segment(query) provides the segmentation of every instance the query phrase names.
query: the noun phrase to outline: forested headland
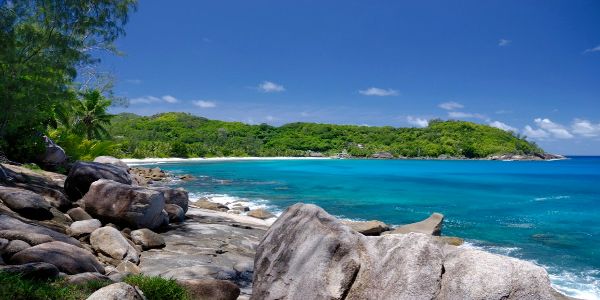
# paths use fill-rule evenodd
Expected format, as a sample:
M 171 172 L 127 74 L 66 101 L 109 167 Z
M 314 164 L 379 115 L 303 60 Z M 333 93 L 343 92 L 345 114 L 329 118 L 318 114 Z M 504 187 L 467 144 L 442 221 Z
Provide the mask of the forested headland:
M 113 156 L 140 158 L 149 157 L 282 156 L 306 156 L 316 152 L 327 156 L 344 153 L 354 157 L 370 157 L 375 153 L 388 152 L 397 157 L 437 157 L 442 156 L 472 158 L 482 158 L 499 154 L 524 154 L 528 155 L 544 152 L 537 145 L 513 133 L 485 125 L 462 121 L 452 121 L 432 120 L 426 128 L 368 127 L 364 126 L 305 123 L 292 123 L 277 127 L 265 124 L 251 125 L 239 122 L 228 122 L 208 119 L 185 113 L 164 113 L 148 117 L 124 113 L 113 117 L 108 129 L 114 145 Z

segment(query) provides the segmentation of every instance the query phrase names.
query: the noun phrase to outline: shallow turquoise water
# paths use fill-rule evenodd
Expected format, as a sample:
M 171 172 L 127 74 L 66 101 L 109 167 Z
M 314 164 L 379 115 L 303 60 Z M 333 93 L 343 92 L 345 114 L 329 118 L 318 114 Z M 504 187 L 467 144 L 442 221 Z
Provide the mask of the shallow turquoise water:
M 178 184 L 189 190 L 196 197 L 207 195 L 222 201 L 229 201 L 235 198 L 242 199 L 280 211 L 297 202 L 315 203 L 337 217 L 366 220 L 375 219 L 391 224 L 401 224 L 418 221 L 427 217 L 434 211 L 445 214 L 443 234 L 464 237 L 470 246 L 483 248 L 490 251 L 533 261 L 548 268 L 554 286 L 570 295 L 590 299 L 600 299 L 600 157 L 575 157 L 568 160 L 543 162 L 453 161 L 383 160 L 306 160 L 205 162 L 161 164 L 161 168 L 177 173 L 188 173 L 197 176 L 198 180 Z

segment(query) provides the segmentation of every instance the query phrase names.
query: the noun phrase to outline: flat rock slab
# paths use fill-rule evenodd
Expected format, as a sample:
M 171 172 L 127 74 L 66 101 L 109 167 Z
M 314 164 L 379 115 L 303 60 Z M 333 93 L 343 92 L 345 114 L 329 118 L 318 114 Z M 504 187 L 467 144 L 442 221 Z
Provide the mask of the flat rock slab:
M 51 237 L 47 235 L 30 232 L 15 230 L 0 230 L 0 238 L 11 240 L 20 240 L 25 242 L 31 245 L 36 245 L 40 244 L 55 241 Z
M 238 221 L 253 218 L 236 216 L 228 217 L 226 213 L 218 214 L 214 212 L 194 208 L 190 208 L 187 214 L 188 219 L 183 224 L 171 225 L 173 229 L 161 235 L 166 243 L 166 247 L 162 249 L 155 249 L 143 252 L 141 258 L 139 266 L 144 274 L 181 280 L 214 279 L 228 280 L 233 282 L 241 288 L 242 296 L 251 294 L 252 271 L 255 249 L 266 230 L 265 222 L 257 220 L 252 223 L 242 223 Z
M 79 241 L 73 238 L 66 235 L 42 226 L 27 223 L 23 222 L 18 219 L 5 215 L 0 214 L 0 230 L 15 230 L 28 233 L 33 233 L 45 235 L 49 236 L 56 241 L 60 241 L 77 246 L 81 245 Z
M 391 231 L 385 232 L 382 234 L 404 234 L 412 232 L 420 233 L 437 236 L 441 235 L 442 226 L 444 217 L 441 213 L 434 213 L 425 220 L 414 223 L 403 225 Z

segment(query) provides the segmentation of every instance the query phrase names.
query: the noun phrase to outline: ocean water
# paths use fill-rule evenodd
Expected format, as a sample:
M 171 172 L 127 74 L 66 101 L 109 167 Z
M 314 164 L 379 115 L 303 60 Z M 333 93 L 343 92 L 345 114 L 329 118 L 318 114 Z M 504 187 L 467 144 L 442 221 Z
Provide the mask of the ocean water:
M 206 196 L 222 202 L 240 200 L 278 212 L 297 202 L 313 203 L 341 218 L 360 220 L 376 219 L 396 225 L 419 221 L 438 211 L 446 216 L 442 234 L 463 237 L 468 241 L 465 247 L 477 247 L 489 251 L 532 261 L 547 268 L 554 286 L 566 294 L 584 299 L 600 299 L 600 157 L 573 157 L 568 160 L 537 162 L 399 160 L 294 160 L 170 163 L 160 164 L 161 168 L 177 174 L 191 174 L 197 177 L 196 181 L 176 183 L 191 192 L 192 197 Z

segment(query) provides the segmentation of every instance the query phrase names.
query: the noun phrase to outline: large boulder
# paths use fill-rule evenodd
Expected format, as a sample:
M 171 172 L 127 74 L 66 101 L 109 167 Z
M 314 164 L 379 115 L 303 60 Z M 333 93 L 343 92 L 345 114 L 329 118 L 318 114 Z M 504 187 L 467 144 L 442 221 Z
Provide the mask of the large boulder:
M 384 223 L 380 221 L 374 220 L 369 221 L 348 221 L 342 222 L 351 228 L 356 231 L 364 235 L 378 235 L 385 231 L 389 230 L 389 226 Z
M 211 210 L 220 211 L 226 211 L 230 209 L 226 206 L 222 204 L 201 199 L 201 200 L 194 202 L 194 206 L 198 207 L 198 208 Z
M 47 168 L 55 169 L 66 164 L 67 160 L 67 156 L 64 150 L 48 137 L 44 135 L 45 146 L 46 148 L 44 153 L 38 157 L 39 163 Z
M 401 299 L 490 299 L 494 300 L 531 299 L 554 299 L 548 277 L 544 269 L 527 262 L 474 250 L 470 250 L 444 245 L 428 234 L 412 233 L 372 237 L 359 234 L 315 205 L 296 204 L 287 209 L 267 231 L 257 249 L 254 265 L 253 293 L 251 299 Z
M 129 170 L 129 166 L 121 160 L 111 156 L 99 156 L 94 159 L 94 162 L 112 165 L 122 168 L 125 170 Z
M 139 264 L 139 258 L 140 254 L 117 229 L 109 226 L 103 227 L 93 231 L 90 236 L 90 243 L 93 249 L 100 255 L 102 259 L 115 266 L 119 265 L 123 261 L 129 261 L 135 264 Z
M 151 189 L 157 190 L 162 192 L 164 196 L 166 204 L 173 204 L 177 205 L 183 209 L 184 213 L 188 211 L 189 196 L 187 191 L 181 188 L 174 189 L 167 187 L 152 187 Z
M 0 214 L 0 230 L 14 230 L 22 232 L 26 234 L 38 234 L 45 235 L 49 236 L 56 241 L 59 241 L 71 244 L 75 246 L 79 246 L 81 245 L 79 241 L 65 234 L 49 229 L 49 228 L 33 224 L 26 223 L 22 221 L 7 215 Z
M 252 210 L 251 210 L 246 214 L 249 216 L 260 219 L 264 219 L 263 220 L 272 218 L 276 217 L 276 216 L 264 209 L 260 208 Z
M 10 273 L 14 274 L 18 274 L 25 278 L 32 279 L 46 280 L 52 278 L 56 278 L 59 274 L 59 269 L 52 264 L 43 262 L 35 262 L 33 263 L 29 263 L 18 265 L 0 266 L 0 272 Z
M 424 220 L 419 222 L 403 225 L 391 231 L 383 233 L 386 234 L 403 234 L 411 232 L 415 232 L 422 233 L 430 235 L 440 236 L 441 234 L 442 227 L 444 216 L 439 213 L 433 213 L 431 216 Z
M 27 218 L 37 220 L 43 220 L 52 219 L 53 215 L 50 211 L 52 206 L 40 195 L 24 189 L 0 186 L 0 200 L 12 210 Z
M 78 162 L 72 166 L 65 181 L 64 188 L 67 195 L 71 201 L 76 201 L 82 198 L 88 191 L 92 183 L 100 179 L 107 179 L 124 184 L 131 185 L 132 181 L 127 171 L 119 167 L 112 165 L 94 162 Z
M 34 171 L 21 166 L 2 164 L 2 167 L 11 180 L 10 182 L 4 182 L 3 184 L 7 186 L 22 188 L 43 196 L 45 200 L 53 206 L 61 210 L 65 210 L 71 207 L 72 203 L 64 194 L 63 186 L 66 176 L 61 174 L 38 170 Z
M 105 223 L 113 223 L 134 229 L 141 228 L 147 228 L 154 229 L 162 226 L 168 223 L 168 217 L 166 212 L 164 212 L 165 201 L 162 193 L 158 191 L 142 187 L 119 183 L 114 181 L 101 179 L 95 182 L 91 185 L 88 193 L 82 198 L 81 202 L 84 208 L 87 212 Z
M 140 230 L 135 230 L 131 232 L 131 238 L 134 243 L 141 246 L 143 250 L 153 249 L 158 248 L 163 248 L 166 244 L 164 238 L 159 234 L 152 231 L 148 229 L 138 229 Z
M 445 272 L 442 278 L 442 287 L 438 299 L 553 299 L 553 294 L 547 272 L 542 268 L 521 260 L 497 255 L 472 249 L 466 249 L 459 251 L 452 251 L 445 259 L 444 264 Z
M 185 288 L 186 288 L 192 299 L 199 300 L 237 300 L 240 294 L 240 288 L 233 283 L 225 280 L 203 279 L 194 279 L 192 280 L 182 280 L 177 282 Z
M 86 272 L 95 272 L 104 273 L 104 268 L 91 253 L 83 249 L 63 242 L 56 241 L 54 242 L 46 243 L 28 248 L 17 253 L 10 258 L 10 263 L 15 264 L 21 264 L 35 262 L 44 262 L 53 264 L 62 272 L 69 274 L 74 274 Z
M 96 291 L 85 300 L 141 300 L 145 299 L 142 293 L 132 286 L 122 282 L 118 282 L 120 283 L 115 283 L 102 288 Z
M 294 205 L 287 209 L 270 228 L 261 241 L 256 251 L 254 266 L 253 290 L 252 299 L 341 299 L 346 295 L 360 269 L 360 256 L 358 246 L 362 235 L 345 226 L 323 210 L 313 205 Z

